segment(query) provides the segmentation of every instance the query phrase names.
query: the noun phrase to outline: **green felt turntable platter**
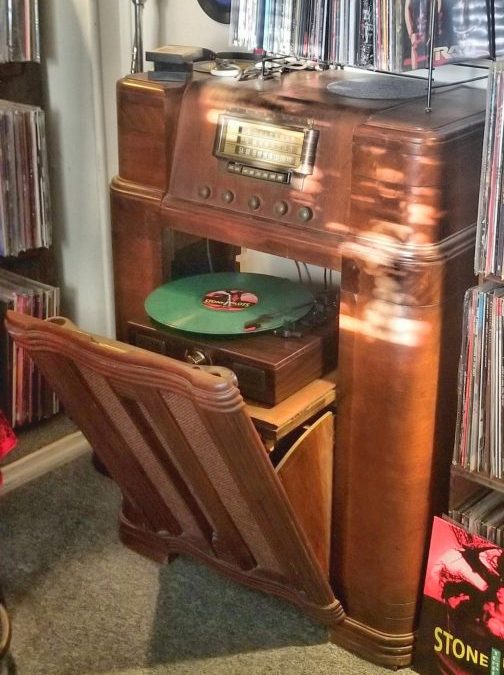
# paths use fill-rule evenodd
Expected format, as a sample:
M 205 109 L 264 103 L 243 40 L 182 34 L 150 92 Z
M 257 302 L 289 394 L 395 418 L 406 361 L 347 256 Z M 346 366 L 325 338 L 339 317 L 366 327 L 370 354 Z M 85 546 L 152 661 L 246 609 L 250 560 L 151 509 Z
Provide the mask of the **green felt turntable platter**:
M 274 276 L 250 273 L 212 273 L 177 279 L 161 286 L 152 292 L 145 301 L 145 308 L 148 315 L 157 322 L 178 330 L 210 335 L 236 335 L 271 330 L 290 322 L 298 320 L 308 313 L 314 304 L 314 298 L 311 292 L 300 284 Z

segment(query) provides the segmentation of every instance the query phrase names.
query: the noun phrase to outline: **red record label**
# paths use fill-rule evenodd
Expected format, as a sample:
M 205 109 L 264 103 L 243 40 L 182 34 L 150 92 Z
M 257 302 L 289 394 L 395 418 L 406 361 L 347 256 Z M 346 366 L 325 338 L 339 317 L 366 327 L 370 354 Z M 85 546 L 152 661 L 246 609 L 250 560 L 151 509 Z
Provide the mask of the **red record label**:
M 206 293 L 202 299 L 202 305 L 212 310 L 223 311 L 242 311 L 254 306 L 259 302 L 257 295 L 247 290 L 231 289 L 233 290 L 217 290 Z

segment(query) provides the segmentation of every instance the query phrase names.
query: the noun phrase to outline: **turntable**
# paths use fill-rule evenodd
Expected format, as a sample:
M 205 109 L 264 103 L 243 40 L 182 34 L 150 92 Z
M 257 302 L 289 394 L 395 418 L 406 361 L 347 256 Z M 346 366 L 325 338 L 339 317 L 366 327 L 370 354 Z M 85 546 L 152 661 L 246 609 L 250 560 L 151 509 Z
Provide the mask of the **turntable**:
M 128 321 L 128 341 L 137 346 L 195 364 L 226 366 L 236 374 L 241 392 L 245 398 L 269 405 L 276 405 L 310 382 L 335 368 L 336 362 L 334 343 L 337 326 L 337 310 L 329 308 L 321 313 L 311 292 L 299 284 L 267 275 L 251 274 L 219 273 L 182 278 L 162 286 L 149 295 L 145 302 L 146 312 Z

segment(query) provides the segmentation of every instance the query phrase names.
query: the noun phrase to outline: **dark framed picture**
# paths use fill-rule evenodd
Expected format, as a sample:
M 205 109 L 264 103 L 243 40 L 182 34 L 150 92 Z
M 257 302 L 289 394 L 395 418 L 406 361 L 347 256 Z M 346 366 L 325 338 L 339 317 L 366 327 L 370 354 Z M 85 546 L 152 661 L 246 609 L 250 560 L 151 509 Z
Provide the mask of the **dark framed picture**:
M 230 12 L 231 0 L 198 0 L 199 4 L 206 14 L 216 21 L 226 24 L 230 22 Z

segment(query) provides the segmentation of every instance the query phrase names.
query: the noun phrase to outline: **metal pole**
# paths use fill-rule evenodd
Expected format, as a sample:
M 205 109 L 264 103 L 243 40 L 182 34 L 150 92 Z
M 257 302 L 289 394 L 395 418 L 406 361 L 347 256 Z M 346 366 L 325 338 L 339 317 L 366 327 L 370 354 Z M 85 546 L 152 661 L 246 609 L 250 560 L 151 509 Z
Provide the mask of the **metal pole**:
M 143 72 L 143 37 L 142 14 L 145 0 L 132 0 L 135 12 L 135 24 L 134 41 L 132 49 L 131 62 L 131 73 Z
M 430 5 L 429 38 L 429 49 L 428 72 L 427 102 L 426 107 L 426 111 L 429 112 L 432 110 L 431 105 L 432 91 L 434 64 L 434 40 L 436 23 L 437 5 L 438 0 L 431 0 Z

